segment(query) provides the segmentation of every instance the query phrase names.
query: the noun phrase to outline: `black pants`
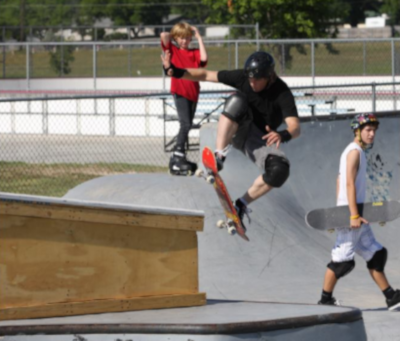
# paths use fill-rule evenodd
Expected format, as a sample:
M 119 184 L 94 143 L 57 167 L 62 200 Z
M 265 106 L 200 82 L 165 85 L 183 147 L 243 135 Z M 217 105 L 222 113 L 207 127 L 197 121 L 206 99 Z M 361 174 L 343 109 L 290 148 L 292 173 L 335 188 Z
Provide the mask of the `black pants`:
M 184 152 L 186 148 L 185 149 L 185 145 L 188 139 L 189 132 L 192 126 L 193 119 L 195 114 L 197 103 L 189 100 L 177 94 L 173 94 L 174 99 L 177 111 L 180 126 L 177 138 L 177 142 L 174 149 L 178 151 Z

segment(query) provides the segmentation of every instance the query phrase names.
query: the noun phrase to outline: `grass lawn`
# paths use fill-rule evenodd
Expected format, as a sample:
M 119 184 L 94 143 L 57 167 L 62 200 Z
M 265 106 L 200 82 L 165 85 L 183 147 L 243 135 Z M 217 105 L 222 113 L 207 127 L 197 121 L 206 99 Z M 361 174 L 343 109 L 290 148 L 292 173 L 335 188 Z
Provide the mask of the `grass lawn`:
M 0 191 L 6 192 L 59 197 L 65 195 L 67 191 L 84 182 L 94 178 L 110 174 L 149 172 L 167 172 L 167 167 L 159 167 L 142 165 L 122 164 L 104 164 L 100 163 L 92 164 L 34 164 L 19 162 L 0 162 Z
M 317 44 L 315 50 L 315 76 L 346 76 L 369 75 L 391 75 L 391 42 L 366 42 L 348 42 L 331 44 L 331 53 L 324 44 Z M 153 46 L 137 45 L 130 47 L 117 45 L 113 46 L 99 46 L 96 56 L 97 66 L 96 72 L 98 77 L 124 77 L 147 76 L 161 76 L 160 48 Z M 280 75 L 293 76 L 311 76 L 311 44 L 283 45 L 260 45 L 261 49 L 272 52 L 277 59 L 277 70 Z M 235 69 L 235 45 L 218 44 L 208 43 L 207 48 L 209 57 L 208 70 Z M 0 61 L 5 60 L 5 66 L 0 68 L 0 78 L 26 78 L 26 48 L 22 49 L 15 51 L 0 52 Z M 70 64 L 71 72 L 63 77 L 93 77 L 93 50 L 91 46 L 75 46 L 73 50 L 73 60 Z M 31 51 L 31 78 L 49 78 L 62 77 L 50 67 L 50 52 L 40 47 L 33 47 Z M 252 44 L 240 44 L 238 48 L 238 66 L 242 66 L 247 56 L 256 50 L 256 46 Z M 395 42 L 395 49 L 400 51 L 400 42 Z M 289 58 L 279 58 L 283 51 Z M 300 48 L 303 53 L 299 53 Z

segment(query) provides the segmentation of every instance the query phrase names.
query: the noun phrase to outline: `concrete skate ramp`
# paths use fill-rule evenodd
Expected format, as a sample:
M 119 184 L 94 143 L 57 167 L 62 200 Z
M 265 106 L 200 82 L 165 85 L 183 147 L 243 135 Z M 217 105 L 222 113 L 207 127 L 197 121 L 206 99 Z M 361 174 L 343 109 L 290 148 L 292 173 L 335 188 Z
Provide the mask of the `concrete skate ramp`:
M 215 330 L 224 330 L 223 334 L 230 333 L 226 326 L 239 325 L 252 321 L 252 332 L 247 329 L 243 335 L 238 329 L 234 333 L 243 340 L 269 337 L 274 340 L 316 340 L 324 338 L 358 340 L 365 339 L 364 325 L 369 340 L 398 340 L 398 314 L 387 312 L 383 296 L 370 278 L 363 261 L 357 257 L 355 270 L 339 282 L 334 295 L 346 306 L 355 306 L 362 309 L 363 320 L 354 319 L 357 310 L 341 307 L 323 307 L 314 305 L 319 299 L 326 267 L 335 238 L 334 234 L 313 230 L 305 225 L 304 216 L 309 209 L 335 206 L 335 187 L 340 154 L 352 138 L 348 119 L 321 119 L 316 122 L 302 122 L 302 137 L 282 146 L 291 162 L 291 176 L 285 185 L 252 204 L 252 222 L 248 227 L 249 243 L 218 228 L 214 224 L 224 216 L 213 188 L 201 179 L 190 177 L 175 177 L 164 174 L 130 174 L 106 176 L 89 181 L 69 191 L 65 198 L 140 205 L 147 205 L 200 210 L 205 212 L 205 230 L 199 234 L 199 263 L 200 291 L 207 293 L 207 298 L 222 301 L 211 301 L 202 313 L 202 318 L 191 308 L 183 310 L 148 312 L 147 320 L 142 312 L 124 313 L 86 319 L 72 318 L 55 321 L 43 321 L 47 324 L 100 323 L 149 323 L 168 320 L 174 316 L 178 320 L 181 313 L 189 314 L 192 322 L 205 323 L 214 321 Z M 370 189 L 367 198 L 375 200 L 399 199 L 400 176 L 399 145 L 400 120 L 398 116 L 382 117 L 374 148 L 369 153 Z M 242 195 L 261 172 L 238 151 L 233 150 L 229 155 L 221 174 L 234 198 Z M 400 287 L 399 220 L 382 227 L 374 226 L 375 237 L 390 250 L 386 272 L 393 287 Z M 216 136 L 216 125 L 205 125 L 201 130 L 201 145 L 213 148 Z M 269 334 L 264 334 L 254 326 L 261 324 L 281 325 L 280 330 L 269 329 Z M 333 322 L 332 315 L 336 312 L 342 316 L 352 313 L 353 319 Z M 284 324 L 296 317 L 312 323 L 307 325 Z M 264 302 L 257 310 L 250 301 Z M 196 326 L 188 331 L 205 329 Z M 229 300 L 242 300 L 240 304 Z
M 215 222 L 223 216 L 217 197 L 212 188 L 201 179 L 169 176 L 165 174 L 118 175 L 105 177 L 90 181 L 70 191 L 65 197 L 84 199 L 205 210 L 205 230 L 199 235 L 200 269 L 200 290 L 207 292 L 208 298 L 225 299 L 256 300 L 295 303 L 316 303 L 319 298 L 326 266 L 330 259 L 330 252 L 335 240 L 335 234 L 313 230 L 305 225 L 304 218 L 306 212 L 314 208 L 334 206 L 336 180 L 341 152 L 352 139 L 352 133 L 349 127 L 349 119 L 343 116 L 335 119 L 321 118 L 317 121 L 302 122 L 302 134 L 300 138 L 282 146 L 291 162 L 291 175 L 287 183 L 280 189 L 275 190 L 251 205 L 252 211 L 252 222 L 248 229 L 249 243 L 236 236 L 231 237 L 226 232 L 215 227 Z M 400 122 L 399 115 L 382 116 L 374 148 L 368 152 L 369 191 L 367 199 L 372 201 L 393 199 L 399 200 L 400 170 Z M 345 305 L 363 308 L 369 337 L 393 339 L 397 337 L 395 316 L 387 313 L 383 296 L 370 278 L 362 259 L 356 258 L 357 268 L 348 276 L 342 279 L 335 290 L 335 295 Z M 233 198 L 241 196 L 260 172 L 251 162 L 238 151 L 233 150 L 227 159 L 222 175 Z M 390 250 L 386 273 L 393 287 L 400 287 L 400 251 L 398 244 L 400 235 L 399 220 L 382 227 L 374 226 L 376 238 Z M 210 124 L 201 128 L 201 146 L 215 147 L 216 125 Z M 380 328 L 380 321 L 385 321 L 385 328 Z
M 291 176 L 283 187 L 272 191 L 252 205 L 251 223 L 248 228 L 249 243 L 236 236 L 231 236 L 215 227 L 216 221 L 224 216 L 214 189 L 201 179 L 190 177 L 175 177 L 164 174 L 131 174 L 107 176 L 89 181 L 69 191 L 65 197 L 75 199 L 137 204 L 201 210 L 205 211 L 205 228 L 199 239 L 200 261 L 200 287 L 210 298 L 237 299 L 257 299 L 281 302 L 314 303 L 318 300 L 325 270 L 335 238 L 334 234 L 317 231 L 306 226 L 304 219 L 306 212 L 314 208 L 334 206 L 336 180 L 341 152 L 352 139 L 349 120 L 344 119 L 302 123 L 302 134 L 300 138 L 282 146 L 291 162 Z M 368 154 L 370 174 L 368 200 L 400 199 L 400 156 L 399 143 L 400 121 L 398 117 L 382 118 L 374 147 Z M 367 308 L 384 307 L 382 295 L 372 282 L 362 260 L 356 258 L 357 267 L 352 274 L 342 279 L 334 293 L 344 304 Z M 232 150 L 228 157 L 221 175 L 229 188 L 232 199 L 242 195 L 261 171 L 238 151 Z M 400 249 L 397 244 L 400 237 L 399 220 L 382 227 L 373 225 L 376 238 L 389 249 L 387 274 L 393 286 L 400 286 Z M 216 136 L 216 125 L 204 125 L 201 131 L 201 145 L 213 148 Z

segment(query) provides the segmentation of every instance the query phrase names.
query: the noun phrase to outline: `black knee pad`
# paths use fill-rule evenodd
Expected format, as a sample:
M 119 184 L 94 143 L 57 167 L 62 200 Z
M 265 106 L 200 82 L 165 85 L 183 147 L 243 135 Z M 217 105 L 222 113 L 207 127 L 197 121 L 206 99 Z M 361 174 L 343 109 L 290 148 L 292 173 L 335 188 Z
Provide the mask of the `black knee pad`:
M 263 179 L 265 183 L 273 187 L 279 188 L 285 183 L 289 176 L 290 172 L 290 165 L 288 161 L 284 158 L 280 156 L 274 155 L 269 155 L 265 161 L 265 172 L 263 175 Z
M 227 117 L 231 120 L 238 123 L 245 117 L 248 115 L 248 103 L 246 98 L 244 94 L 237 92 L 226 99 L 226 100 L 222 114 L 223 115 Z
M 332 270 L 335 274 L 336 279 L 343 277 L 348 274 L 354 269 L 355 265 L 355 261 L 354 260 L 350 260 L 352 261 L 349 261 L 337 263 L 331 261 L 327 266 L 328 268 Z
M 384 270 L 387 259 L 387 249 L 383 247 L 382 249 L 376 252 L 375 253 L 371 259 L 371 260 L 367 262 L 367 268 L 371 270 L 375 270 L 379 272 L 383 272 Z

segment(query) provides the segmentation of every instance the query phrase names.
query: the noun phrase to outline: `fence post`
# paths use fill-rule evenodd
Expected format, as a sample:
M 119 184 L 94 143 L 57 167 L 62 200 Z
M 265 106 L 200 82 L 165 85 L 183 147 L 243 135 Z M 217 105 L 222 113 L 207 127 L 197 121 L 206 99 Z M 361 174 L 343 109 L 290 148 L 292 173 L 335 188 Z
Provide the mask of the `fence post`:
M 235 45 L 235 68 L 238 69 L 239 61 L 238 62 L 239 56 L 238 47 L 238 43 L 236 40 Z
M 392 84 L 393 102 L 393 109 L 396 110 L 398 110 L 397 109 L 396 88 L 394 84 L 395 83 L 396 69 L 396 60 L 395 45 L 394 40 L 392 37 L 391 44 L 391 50 L 392 68 L 392 78 L 393 86 Z
M 93 86 L 95 91 L 97 88 L 96 71 L 97 67 L 96 62 L 97 64 L 97 54 L 96 56 L 97 45 L 95 44 L 93 44 Z
M 373 109 L 372 107 L 373 112 L 376 112 L 376 83 L 374 82 L 373 81 L 371 85 L 372 87 L 372 103 Z
M 30 88 L 30 46 L 28 43 L 26 46 L 26 87 L 28 91 Z
M 129 56 L 128 65 L 128 73 L 129 77 L 132 77 L 132 46 L 133 45 L 129 44 L 129 53 L 128 58 Z M 131 30 L 129 26 L 127 28 L 127 32 L 128 40 L 130 43 L 131 39 L 130 34 Z
M 115 99 L 113 98 L 109 98 L 109 116 L 110 114 L 109 126 L 110 136 L 115 136 L 116 132 L 115 119 Z
M 48 135 L 48 100 L 44 100 L 43 103 L 42 107 L 43 107 L 42 127 L 42 130 L 44 135 Z
M 366 43 L 367 42 L 363 41 L 363 74 L 365 77 L 366 73 Z
M 2 52 L 3 56 L 3 78 L 6 78 L 6 48 L 4 45 L 2 48 L 3 54 Z
M 256 35 L 257 47 L 257 51 L 261 50 L 260 49 L 259 36 L 259 25 L 258 21 L 255 25 L 256 31 Z
M 314 41 L 312 42 L 311 43 L 311 71 L 312 81 L 312 85 L 315 86 L 315 45 Z
M 14 134 L 16 133 L 16 121 L 15 104 L 17 102 L 11 102 L 10 105 L 11 123 L 11 133 Z
M 231 69 L 231 42 L 230 44 L 231 36 L 231 26 L 228 26 L 228 69 Z
M 82 119 L 81 114 L 81 101 L 80 99 L 76 99 L 76 106 L 77 120 L 76 124 L 77 124 L 76 130 L 77 128 L 77 135 L 82 135 L 82 130 L 81 123 Z

